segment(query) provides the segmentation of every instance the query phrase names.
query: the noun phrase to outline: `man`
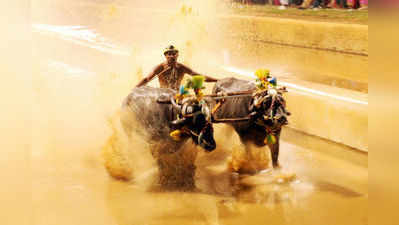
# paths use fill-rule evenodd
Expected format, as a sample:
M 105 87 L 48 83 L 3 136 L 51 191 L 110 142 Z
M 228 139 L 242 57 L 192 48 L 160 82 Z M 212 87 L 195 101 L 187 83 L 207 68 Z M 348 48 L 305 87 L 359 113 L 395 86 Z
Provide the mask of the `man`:
M 181 82 L 185 74 L 194 75 L 200 75 L 188 67 L 182 64 L 177 62 L 178 54 L 178 50 L 173 45 L 169 45 L 164 51 L 165 59 L 166 57 L 166 62 L 162 63 L 155 68 L 147 77 L 140 81 L 137 87 L 143 86 L 150 81 L 155 77 L 158 76 L 159 82 L 161 88 L 170 88 L 176 90 L 178 90 Z M 211 77 L 205 76 L 205 82 L 217 82 L 217 79 Z

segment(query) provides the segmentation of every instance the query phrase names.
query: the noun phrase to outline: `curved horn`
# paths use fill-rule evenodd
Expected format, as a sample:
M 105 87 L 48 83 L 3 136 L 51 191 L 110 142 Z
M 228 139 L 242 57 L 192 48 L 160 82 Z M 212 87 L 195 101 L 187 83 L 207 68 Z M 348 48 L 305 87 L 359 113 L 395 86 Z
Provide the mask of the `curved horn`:
M 178 105 L 175 101 L 173 95 L 170 100 L 173 108 L 175 108 L 180 113 L 182 109 L 181 106 Z
M 203 103 L 201 110 L 202 112 L 205 116 L 207 121 L 211 121 L 212 115 L 211 116 L 211 111 L 207 102 L 206 101 L 204 105 Z

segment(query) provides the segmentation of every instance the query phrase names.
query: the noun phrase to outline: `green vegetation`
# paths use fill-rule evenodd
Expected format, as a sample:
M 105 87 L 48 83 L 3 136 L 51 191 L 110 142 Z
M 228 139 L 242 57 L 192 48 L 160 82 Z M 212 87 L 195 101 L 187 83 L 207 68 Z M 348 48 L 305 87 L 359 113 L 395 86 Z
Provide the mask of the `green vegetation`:
M 308 20 L 315 21 L 321 21 L 343 23 L 368 24 L 368 10 L 356 10 L 350 11 L 343 9 L 325 9 L 311 10 L 313 9 L 301 10 L 294 8 L 288 7 L 287 9 L 283 10 L 278 9 L 278 6 L 266 5 L 252 5 L 232 4 L 229 8 L 230 13 L 246 16 L 261 16 L 274 17 L 287 18 Z

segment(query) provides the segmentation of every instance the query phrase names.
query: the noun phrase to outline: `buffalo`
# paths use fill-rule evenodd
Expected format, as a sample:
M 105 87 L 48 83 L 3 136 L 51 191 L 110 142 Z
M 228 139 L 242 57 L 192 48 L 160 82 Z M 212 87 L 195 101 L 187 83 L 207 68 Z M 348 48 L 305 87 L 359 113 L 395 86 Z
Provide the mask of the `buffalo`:
M 158 164 L 159 176 L 159 183 L 166 188 L 194 188 L 194 184 L 195 164 L 194 166 L 195 155 L 188 160 L 180 151 L 187 140 L 191 139 L 194 144 L 199 146 L 206 151 L 213 151 L 216 147 L 216 143 L 213 136 L 213 129 L 209 107 L 207 103 L 200 105 L 181 105 L 176 103 L 172 97 L 176 94 L 175 90 L 164 88 L 157 88 L 145 86 L 134 88 L 128 96 L 124 99 L 122 106 L 121 123 L 129 137 L 132 133 L 142 135 L 150 145 L 151 152 Z M 170 137 L 170 133 L 176 129 L 185 129 L 179 141 L 174 140 Z M 182 120 L 175 122 L 178 114 L 186 116 Z
M 262 147 L 268 145 L 271 152 L 272 162 L 273 168 L 279 168 L 279 163 L 278 159 L 279 153 L 280 135 L 282 126 L 287 124 L 287 118 L 290 113 L 285 110 L 285 102 L 280 91 L 271 90 L 260 96 L 251 94 L 239 97 L 230 98 L 226 98 L 219 108 L 213 114 L 213 119 L 218 120 L 225 121 L 231 125 L 239 136 L 240 140 L 246 147 L 249 142 L 255 144 L 255 146 Z M 242 93 L 254 93 L 256 89 L 254 82 L 232 78 L 225 78 L 218 81 L 213 88 L 213 94 Z

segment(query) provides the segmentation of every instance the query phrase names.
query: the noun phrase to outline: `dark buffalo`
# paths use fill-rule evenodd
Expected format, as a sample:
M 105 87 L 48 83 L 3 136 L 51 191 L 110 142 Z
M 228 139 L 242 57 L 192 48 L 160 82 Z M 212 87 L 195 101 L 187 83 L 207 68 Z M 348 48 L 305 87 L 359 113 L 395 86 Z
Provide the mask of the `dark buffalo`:
M 220 108 L 215 112 L 213 116 L 216 119 L 237 118 L 249 118 L 248 120 L 242 121 L 230 121 L 229 123 L 235 130 L 244 144 L 251 142 L 260 147 L 268 145 L 271 151 L 273 167 L 278 167 L 279 165 L 278 159 L 279 153 L 280 132 L 283 125 L 287 124 L 287 117 L 289 114 L 285 109 L 285 103 L 281 93 L 276 92 L 275 95 L 268 94 L 262 98 L 258 98 L 257 101 L 261 101 L 259 108 L 254 107 L 254 97 L 250 95 L 245 97 L 227 98 Z M 256 90 L 255 84 L 249 81 L 236 79 L 237 78 L 225 78 L 216 83 L 213 89 L 213 94 L 237 92 L 252 92 Z M 270 134 L 274 135 L 276 139 L 275 143 L 270 142 L 266 144 L 264 140 Z
M 195 168 L 193 160 L 188 160 L 179 151 L 187 140 L 190 139 L 195 143 L 207 151 L 212 151 L 217 147 L 213 135 L 213 127 L 210 120 L 211 118 L 209 109 L 203 111 L 202 107 L 184 108 L 184 110 L 191 110 L 191 113 L 197 115 L 194 117 L 187 117 L 183 124 L 178 125 L 184 125 L 186 132 L 180 141 L 174 141 L 170 136 L 170 132 L 174 130 L 176 125 L 170 122 L 176 119 L 178 114 L 182 111 L 182 106 L 175 104 L 163 104 L 159 103 L 160 99 L 171 99 L 177 93 L 172 89 L 145 87 L 134 88 L 124 101 L 122 107 L 121 121 L 126 133 L 130 136 L 132 132 L 136 135 L 141 134 L 150 145 L 152 154 L 157 161 L 160 175 L 160 184 L 166 187 L 174 187 L 179 188 L 179 186 L 189 188 L 194 186 L 194 178 Z M 207 105 L 202 106 L 207 108 Z

